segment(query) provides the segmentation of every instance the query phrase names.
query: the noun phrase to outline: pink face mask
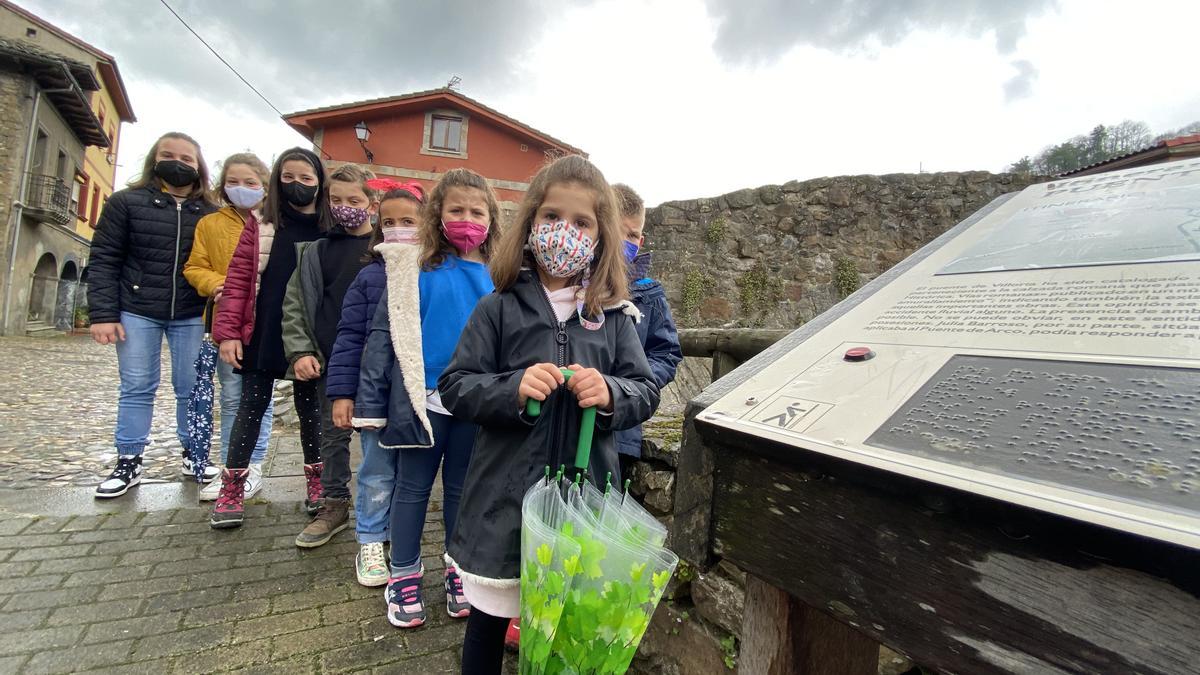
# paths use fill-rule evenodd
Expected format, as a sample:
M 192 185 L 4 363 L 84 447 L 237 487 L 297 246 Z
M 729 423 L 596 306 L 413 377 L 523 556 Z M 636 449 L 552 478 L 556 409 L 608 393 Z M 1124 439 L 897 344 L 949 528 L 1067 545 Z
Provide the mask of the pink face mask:
M 475 250 L 486 240 L 488 232 L 488 226 L 468 221 L 455 221 L 447 222 L 443 221 L 442 226 L 448 240 L 458 250 L 463 253 L 468 253 Z
M 413 244 L 417 242 L 417 227 L 386 227 L 381 229 L 384 243 L 402 243 Z

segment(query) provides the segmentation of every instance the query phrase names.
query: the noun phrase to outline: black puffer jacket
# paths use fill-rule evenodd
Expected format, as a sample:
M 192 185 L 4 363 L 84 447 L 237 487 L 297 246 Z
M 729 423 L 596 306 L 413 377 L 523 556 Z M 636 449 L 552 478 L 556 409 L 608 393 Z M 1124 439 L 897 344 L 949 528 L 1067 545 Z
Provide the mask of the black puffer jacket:
M 105 204 L 92 241 L 88 277 L 88 295 L 89 315 L 92 323 L 118 322 L 122 311 L 160 320 L 193 318 L 202 314 L 205 302 L 183 276 L 182 271 L 191 251 L 195 227 L 200 218 L 217 210 L 215 206 L 203 200 L 190 199 L 180 204 L 169 194 L 150 187 L 125 189 L 114 193 Z

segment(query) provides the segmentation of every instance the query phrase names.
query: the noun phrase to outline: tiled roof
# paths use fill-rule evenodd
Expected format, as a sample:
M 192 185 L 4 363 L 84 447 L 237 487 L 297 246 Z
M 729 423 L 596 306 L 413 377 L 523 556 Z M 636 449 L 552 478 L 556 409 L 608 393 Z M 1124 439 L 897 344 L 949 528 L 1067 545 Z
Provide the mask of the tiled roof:
M 551 144 L 572 152 L 587 155 L 581 149 L 566 143 L 500 112 L 451 88 L 444 87 L 399 95 L 309 109 L 286 114 L 282 117 L 289 122 L 296 118 L 317 115 L 365 106 L 394 103 L 431 96 L 442 95 L 460 99 L 483 110 L 489 114 L 524 130 L 531 135 L 543 139 Z
M 105 148 L 110 146 L 111 142 L 91 108 L 90 100 L 84 90 L 95 91 L 101 87 L 90 66 L 43 49 L 30 43 L 0 38 L 0 59 L 7 59 L 23 65 L 43 89 L 45 94 L 83 143 Z
M 136 121 L 127 90 L 114 57 L 91 44 L 65 31 L 21 7 L 7 0 L 0 0 L 0 7 L 9 10 L 31 22 L 35 23 L 68 42 L 94 55 L 98 61 L 98 66 L 118 109 L 118 113 L 123 121 L 132 122 Z

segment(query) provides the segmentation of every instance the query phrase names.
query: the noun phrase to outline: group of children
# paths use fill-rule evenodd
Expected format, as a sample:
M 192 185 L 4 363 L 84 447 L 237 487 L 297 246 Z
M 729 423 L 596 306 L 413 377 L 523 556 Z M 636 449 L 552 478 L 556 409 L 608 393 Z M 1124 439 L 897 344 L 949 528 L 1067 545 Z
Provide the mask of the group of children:
M 434 478 L 442 473 L 446 608 L 451 617 L 469 617 L 463 655 L 463 672 L 498 672 L 509 619 L 519 614 L 520 513 L 522 494 L 552 467 L 572 463 L 582 409 L 598 408 L 589 474 L 620 479 L 625 459 L 640 454 L 640 424 L 651 416 L 682 355 L 662 288 L 648 277 L 649 254 L 643 251 L 644 204 L 630 187 L 610 184 L 592 163 L 576 155 L 548 163 L 532 180 L 512 224 L 501 226 L 497 198 L 485 177 L 466 169 L 447 170 L 428 193 L 419 183 L 394 181 L 348 163 L 328 172 L 317 154 L 297 147 L 282 154 L 270 171 L 252 154 L 235 154 L 224 162 L 217 191 L 226 208 L 200 219 L 184 275 L 200 294 L 216 300 L 212 336 L 220 346 L 222 390 L 240 385 L 240 399 L 222 396 L 222 476 L 201 494 L 216 499 L 209 524 L 216 529 L 242 526 L 245 500 L 259 489 L 275 382 L 291 379 L 304 457 L 305 505 L 314 518 L 295 539 L 298 547 L 319 547 L 349 525 L 352 430 L 360 433 L 363 457 L 357 473 L 355 577 L 365 586 L 386 586 L 387 618 L 397 627 L 416 627 L 427 621 L 422 589 L 421 537 Z M 544 402 L 536 420 L 524 412 L 528 399 Z M 409 339 L 419 324 L 420 346 Z

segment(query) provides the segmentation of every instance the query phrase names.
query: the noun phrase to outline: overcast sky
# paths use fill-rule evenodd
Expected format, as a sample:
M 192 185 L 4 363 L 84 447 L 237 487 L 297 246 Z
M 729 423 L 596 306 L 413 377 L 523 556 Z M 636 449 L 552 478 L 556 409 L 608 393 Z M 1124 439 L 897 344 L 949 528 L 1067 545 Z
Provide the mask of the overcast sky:
M 262 2 L 166 0 L 276 106 L 286 112 L 438 87 L 459 74 L 463 93 L 588 152 L 610 180 L 633 184 L 650 203 L 715 195 L 746 187 L 831 175 L 1002 168 L 1019 157 L 1103 123 L 1142 119 L 1156 133 L 1200 119 L 1200 92 L 1195 75 L 1194 27 L 1200 24 L 1200 3 L 1193 0 L 1120 2 L 1097 0 L 849 0 L 838 2 L 789 0 L 527 0 L 411 2 L 372 0 Z M 198 139 L 209 162 L 249 148 L 266 159 L 304 140 L 206 50 L 157 0 L 15 0 L 21 5 L 117 57 L 139 121 L 123 128 L 117 179 L 127 181 L 156 137 L 167 130 L 183 130 Z

